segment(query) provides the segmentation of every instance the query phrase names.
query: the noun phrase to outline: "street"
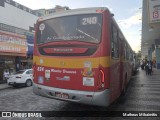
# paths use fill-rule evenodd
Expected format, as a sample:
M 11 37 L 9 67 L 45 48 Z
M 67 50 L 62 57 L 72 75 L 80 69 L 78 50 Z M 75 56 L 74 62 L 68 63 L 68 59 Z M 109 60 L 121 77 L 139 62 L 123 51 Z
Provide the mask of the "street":
M 149 76 L 145 76 L 145 71 L 139 70 L 139 71 L 136 75 L 131 78 L 125 97 L 121 97 L 115 102 L 110 106 L 107 108 L 98 107 L 79 104 L 71 103 L 66 102 L 47 98 L 35 95 L 32 91 L 32 87 L 25 87 L 13 88 L 11 87 L 6 89 L 0 90 L 0 111 L 153 111 L 160 111 L 160 78 L 160 73 L 155 68 L 153 71 L 153 75 Z M 151 119 L 151 117 L 143 117 L 143 119 Z M 96 119 L 106 119 L 103 117 L 99 117 Z M 79 120 L 81 118 L 77 117 L 76 116 L 75 120 Z M 54 118 L 49 118 L 45 117 L 47 118 L 40 118 L 43 119 L 52 119 Z M 112 118 L 110 119 L 119 119 L 116 117 Z M 159 119 L 158 117 L 154 117 L 154 119 Z M 11 119 L 18 119 L 16 118 L 8 118 Z M 27 119 L 32 119 L 30 118 L 24 118 Z M 68 119 L 64 117 L 63 119 Z M 86 118 L 87 120 L 90 118 Z

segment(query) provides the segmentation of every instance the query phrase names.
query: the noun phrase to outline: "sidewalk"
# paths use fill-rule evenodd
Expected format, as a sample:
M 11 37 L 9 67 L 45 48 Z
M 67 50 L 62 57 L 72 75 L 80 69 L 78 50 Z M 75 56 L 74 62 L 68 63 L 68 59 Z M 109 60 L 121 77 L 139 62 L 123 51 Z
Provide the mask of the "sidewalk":
M 7 81 L 3 80 L 0 80 L 0 90 L 6 89 L 12 87 L 8 85 L 7 86 Z
M 7 83 L 7 80 L 0 80 L 0 84 Z
M 160 79 L 160 69 L 154 68 L 152 69 L 154 71 L 152 72 L 151 76 L 154 76 Z M 143 75 L 145 75 L 146 76 L 145 70 L 141 70 L 141 68 L 138 69 L 142 72 L 143 71 L 144 73 Z M 141 74 L 142 74 L 142 73 Z

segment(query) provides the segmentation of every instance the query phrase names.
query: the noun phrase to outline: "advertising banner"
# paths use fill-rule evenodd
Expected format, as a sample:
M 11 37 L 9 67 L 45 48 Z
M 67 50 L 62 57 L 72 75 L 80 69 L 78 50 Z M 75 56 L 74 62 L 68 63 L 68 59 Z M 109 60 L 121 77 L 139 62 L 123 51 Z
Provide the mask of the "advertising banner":
M 26 37 L 21 35 L 14 34 L 6 32 L 4 32 L 0 31 L 0 53 L 13 53 L 18 55 L 16 56 L 26 56 L 27 50 Z
M 34 42 L 33 44 L 34 38 L 34 36 L 32 35 L 28 35 L 26 36 L 27 42 L 28 50 L 27 54 L 28 56 L 33 55 L 33 50 Z
M 149 23 L 156 23 L 160 22 L 160 0 L 148 0 L 148 7 L 149 19 Z

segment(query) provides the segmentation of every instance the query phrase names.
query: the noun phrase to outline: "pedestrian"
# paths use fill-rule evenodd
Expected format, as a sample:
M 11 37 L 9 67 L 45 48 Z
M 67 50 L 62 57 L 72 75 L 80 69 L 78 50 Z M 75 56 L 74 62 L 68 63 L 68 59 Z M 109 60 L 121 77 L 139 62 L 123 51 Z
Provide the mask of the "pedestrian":
M 149 61 L 148 66 L 148 75 L 151 75 L 152 71 L 152 65 Z
M 150 61 L 151 69 L 151 74 L 153 72 L 152 67 L 153 69 L 153 63 L 154 62 Z
M 4 80 L 7 80 L 9 76 L 9 72 L 10 71 L 6 70 L 4 72 Z
M 149 73 L 149 64 L 147 63 L 145 67 L 146 75 L 150 74 Z
M 141 65 L 141 69 L 144 70 L 145 65 L 144 60 L 142 60 Z
M 156 68 L 156 60 L 153 60 L 152 64 L 153 62 L 153 67 Z

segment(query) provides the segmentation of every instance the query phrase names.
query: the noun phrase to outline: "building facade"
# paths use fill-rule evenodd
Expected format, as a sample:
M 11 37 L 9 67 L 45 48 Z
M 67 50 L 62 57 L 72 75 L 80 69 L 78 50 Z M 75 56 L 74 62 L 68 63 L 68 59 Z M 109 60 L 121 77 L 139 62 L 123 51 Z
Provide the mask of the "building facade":
M 154 65 L 157 69 L 160 69 L 160 0 L 143 0 L 142 13 L 142 33 L 141 50 L 143 58 L 144 59 L 153 61 Z
M 49 9 L 44 9 L 34 10 L 34 12 L 40 14 L 38 15 L 42 16 L 55 13 L 56 12 L 68 10 L 70 10 L 70 8 L 66 6 L 62 7 L 63 6 L 56 5 L 55 8 Z
M 8 71 L 11 73 L 15 71 L 17 71 L 24 68 L 28 68 L 32 66 L 33 43 L 34 33 L 34 27 L 38 18 L 39 15 L 40 17 L 40 14 L 12 0 L 0 0 L 0 80 L 2 80 L 4 71 Z
M 68 7 L 62 7 L 57 5 L 55 8 L 51 9 L 47 9 L 33 10 L 16 2 L 12 0 L 0 0 L 0 80 L 4 79 L 3 76 L 4 71 L 8 70 L 10 74 L 21 69 L 30 68 L 32 67 L 33 50 L 34 30 L 37 19 L 41 16 L 51 14 L 55 12 L 66 10 L 70 10 L 69 9 Z

